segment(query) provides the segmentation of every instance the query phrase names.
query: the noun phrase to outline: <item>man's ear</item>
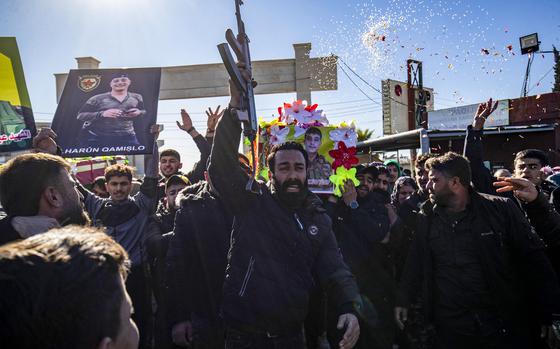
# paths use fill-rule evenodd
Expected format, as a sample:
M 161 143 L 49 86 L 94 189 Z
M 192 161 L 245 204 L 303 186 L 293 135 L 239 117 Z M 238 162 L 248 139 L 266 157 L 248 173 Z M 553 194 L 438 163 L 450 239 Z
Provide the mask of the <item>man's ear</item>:
M 178 169 L 181 169 L 183 165 L 182 163 L 179 163 Z
M 107 181 L 104 185 L 106 191 L 109 192 L 109 188 L 108 190 L 109 186 Z
M 43 196 L 48 204 L 52 207 L 59 208 L 63 207 L 63 197 L 60 191 L 56 189 L 56 188 L 52 186 L 48 186 L 43 192 Z
M 104 337 L 101 341 L 98 346 L 98 349 L 107 349 L 112 348 L 113 341 L 108 337 Z

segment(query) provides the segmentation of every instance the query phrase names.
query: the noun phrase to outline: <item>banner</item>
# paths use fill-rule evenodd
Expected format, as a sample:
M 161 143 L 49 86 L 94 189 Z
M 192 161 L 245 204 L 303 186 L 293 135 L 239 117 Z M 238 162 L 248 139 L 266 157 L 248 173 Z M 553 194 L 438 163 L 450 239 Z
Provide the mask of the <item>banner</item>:
M 161 68 L 138 68 L 136 69 L 83 69 L 70 71 L 53 120 L 52 129 L 58 134 L 57 143 L 62 148 L 62 157 L 84 157 L 102 155 L 120 155 L 151 154 L 155 137 L 150 132 L 150 126 L 156 123 L 161 72 Z
M 478 108 L 479 104 L 472 104 L 463 106 L 437 110 L 428 112 L 428 121 L 429 129 L 444 130 L 463 130 L 467 128 L 467 126 L 472 124 L 474 116 Z M 509 100 L 499 100 L 497 109 L 487 119 L 484 126 L 486 128 L 509 125 Z
M 15 37 L 0 37 L 0 153 L 19 151 L 28 149 L 32 147 L 32 139 L 36 134 L 36 128 L 31 106 L 30 100 L 25 81 L 22 65 Z

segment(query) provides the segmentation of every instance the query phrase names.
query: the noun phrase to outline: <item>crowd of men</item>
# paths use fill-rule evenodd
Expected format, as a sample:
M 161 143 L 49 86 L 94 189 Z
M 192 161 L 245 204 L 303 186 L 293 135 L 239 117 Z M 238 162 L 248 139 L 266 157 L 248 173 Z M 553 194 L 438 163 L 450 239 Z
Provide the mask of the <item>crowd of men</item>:
M 171 149 L 146 155 L 145 175 L 137 192 L 132 195 L 134 175 L 131 166 L 111 164 L 89 190 L 72 177 L 69 164 L 57 154 L 56 134 L 44 128 L 34 140 L 35 152 L 17 156 L 0 168 L 0 202 L 7 215 L 0 222 L 0 347 L 4 348 L 329 348 L 442 348 L 553 348 L 558 344 L 556 322 L 560 313 L 560 224 L 558 184 L 546 178 L 544 169 L 549 165 L 547 154 L 534 148 L 517 152 L 511 178 L 504 171 L 495 179 L 483 163 L 483 129 L 486 118 L 497 108 L 490 100 L 480 106 L 466 134 L 464 156 L 455 153 L 419 155 L 414 164 L 414 177 L 406 176 L 398 161 L 357 165 L 358 187 L 349 181 L 343 187 L 342 196 L 319 196 L 307 190 L 311 159 L 303 146 L 292 141 L 273 147 L 267 159 L 270 181 L 258 181 L 247 191 L 252 163 L 238 152 L 241 133 L 239 90 L 232 86 L 229 107 L 223 111 L 209 109 L 206 136 L 197 132 L 184 109 L 178 127 L 190 135 L 200 151 L 200 158 L 191 171 L 183 174 L 180 153 Z M 157 140 L 158 127 L 151 127 Z

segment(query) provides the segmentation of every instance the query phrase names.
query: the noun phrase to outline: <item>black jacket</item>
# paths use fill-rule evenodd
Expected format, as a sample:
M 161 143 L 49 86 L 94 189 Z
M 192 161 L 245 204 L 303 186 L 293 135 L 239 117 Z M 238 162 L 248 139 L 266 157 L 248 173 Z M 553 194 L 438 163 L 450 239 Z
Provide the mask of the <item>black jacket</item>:
M 227 254 L 233 218 L 228 212 L 217 197 L 211 191 L 207 182 L 203 181 L 186 188 L 180 194 L 180 209 L 176 212 L 175 227 L 169 243 L 166 276 L 167 282 L 168 308 L 170 323 L 174 324 L 189 319 L 191 313 L 195 313 L 197 318 L 201 318 L 212 321 L 218 319 L 222 296 L 222 288 L 227 260 Z
M 329 202 L 326 204 L 327 210 L 333 222 L 333 229 L 344 260 L 355 277 L 362 297 L 364 309 L 360 315 L 363 333 L 369 332 L 381 343 L 392 343 L 394 334 L 392 330 L 394 326 L 393 311 L 396 286 L 394 279 L 392 255 L 389 243 L 380 243 L 390 231 L 390 224 L 387 209 L 385 205 L 389 200 L 388 193 L 372 192 L 366 198 L 358 199 L 359 205 L 358 209 L 351 209 L 341 199 L 337 204 Z M 360 347 L 371 347 L 372 341 L 364 334 L 360 340 Z M 332 316 L 332 312 L 330 308 L 329 328 L 337 324 L 336 316 Z M 333 305 L 329 303 L 329 308 Z
M 359 200 L 360 206 L 354 210 L 349 207 L 341 200 L 337 203 L 326 202 L 327 211 L 333 222 L 333 230 L 344 260 L 355 277 L 361 293 L 370 298 L 394 293 L 391 262 L 387 260 L 385 253 L 379 250 L 380 241 L 384 239 L 389 232 L 390 224 L 384 200 L 376 193 L 371 193 L 363 200 Z M 380 282 L 380 277 L 385 282 Z
M 535 203 L 527 205 L 518 200 L 509 192 L 502 194 L 496 193 L 496 188 L 492 186 L 496 179 L 484 165 L 482 159 L 483 150 L 482 141 L 482 130 L 479 131 L 473 130 L 470 125 L 467 130 L 467 134 L 464 145 L 464 154 L 469 160 L 471 164 L 472 180 L 473 185 L 479 192 L 511 198 L 525 213 L 527 217 L 539 236 L 543 239 L 547 248 L 547 253 L 550 258 L 556 273 L 560 276 L 560 220 L 558 212 L 560 212 L 560 188 L 555 187 L 553 183 L 544 180 L 538 189 L 541 193 Z M 553 208 L 557 212 L 552 212 L 549 208 Z
M 248 178 L 239 166 L 237 153 L 241 131 L 240 124 L 228 108 L 218 124 L 208 171 L 213 185 L 224 203 L 235 215 L 224 288 L 223 315 L 227 325 L 238 328 L 242 327 L 277 334 L 288 331 L 298 331 L 306 317 L 310 291 L 315 280 L 323 286 L 341 313 L 352 312 L 355 307 L 361 307 L 357 287 L 352 275 L 343 261 L 333 234 L 330 220 L 317 196 L 309 192 L 304 207 L 291 211 L 281 205 L 274 192 L 262 183 L 257 183 L 263 195 L 254 194 L 245 190 Z
M 504 327 L 516 334 L 523 333 L 530 323 L 547 323 L 560 308 L 560 291 L 557 278 L 544 252 L 544 246 L 540 238 L 536 235 L 518 207 L 509 199 L 473 192 L 471 194 L 471 204 L 474 219 L 473 224 L 474 241 L 483 267 L 484 276 L 501 317 L 504 322 Z M 434 287 L 432 259 L 428 239 L 433 214 L 431 202 L 425 202 L 419 215 L 417 229 L 406 264 L 396 304 L 406 307 L 421 293 L 424 303 L 427 319 L 433 321 L 435 291 Z
M 12 217 L 8 216 L 4 216 L 0 221 L 0 246 L 8 243 L 16 241 L 22 239 L 20 235 L 13 227 L 11 223 Z

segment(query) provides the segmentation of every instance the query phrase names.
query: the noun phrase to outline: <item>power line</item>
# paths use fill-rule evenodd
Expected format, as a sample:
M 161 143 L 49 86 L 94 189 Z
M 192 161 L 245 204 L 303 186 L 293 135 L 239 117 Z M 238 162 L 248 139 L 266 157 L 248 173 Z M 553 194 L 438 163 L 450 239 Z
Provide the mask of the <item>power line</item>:
M 554 70 L 554 66 L 549 70 L 539 79 L 537 83 L 530 88 L 527 92 L 529 93 L 534 88 L 539 85 L 542 80 L 547 77 L 549 73 Z
M 355 83 L 344 69 L 342 66 L 343 65 L 338 64 L 338 65 L 346 76 L 357 89 L 366 97 L 373 102 L 380 105 L 382 104 L 378 102 L 372 98 L 367 94 Z

